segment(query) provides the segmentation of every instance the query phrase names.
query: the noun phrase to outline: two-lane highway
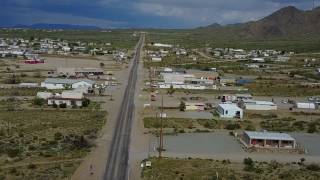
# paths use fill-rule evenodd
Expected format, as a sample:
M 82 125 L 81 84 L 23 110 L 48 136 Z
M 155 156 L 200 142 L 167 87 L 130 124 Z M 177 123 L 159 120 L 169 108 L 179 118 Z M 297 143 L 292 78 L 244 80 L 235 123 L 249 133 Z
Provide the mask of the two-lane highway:
M 121 106 L 121 110 L 120 110 L 117 118 L 117 122 L 115 127 L 110 149 L 108 156 L 108 160 L 104 176 L 104 180 L 124 180 L 128 179 L 128 175 L 129 167 L 128 169 L 129 149 L 132 123 L 134 116 L 134 101 L 135 91 L 137 79 L 137 74 L 138 64 L 140 60 L 140 54 L 142 50 L 145 38 L 144 34 L 142 34 L 138 43 L 136 47 L 136 51 L 134 56 L 132 65 L 131 70 L 129 75 L 128 84 L 126 88 Z

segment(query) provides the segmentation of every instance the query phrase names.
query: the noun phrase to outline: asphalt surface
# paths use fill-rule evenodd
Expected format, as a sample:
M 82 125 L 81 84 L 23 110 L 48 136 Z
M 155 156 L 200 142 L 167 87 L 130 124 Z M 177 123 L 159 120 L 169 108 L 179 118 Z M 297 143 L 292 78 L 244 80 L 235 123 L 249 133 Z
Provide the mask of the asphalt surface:
M 136 52 L 133 61 L 128 81 L 128 84 L 126 88 L 121 106 L 121 109 L 118 115 L 109 153 L 108 156 L 108 160 L 103 180 L 123 180 L 128 179 L 129 169 L 128 163 L 129 155 L 129 149 L 132 123 L 134 116 L 134 101 L 135 91 L 137 79 L 137 73 L 138 65 L 140 58 L 140 54 L 143 46 L 145 35 L 141 35 L 140 39 L 136 48 Z

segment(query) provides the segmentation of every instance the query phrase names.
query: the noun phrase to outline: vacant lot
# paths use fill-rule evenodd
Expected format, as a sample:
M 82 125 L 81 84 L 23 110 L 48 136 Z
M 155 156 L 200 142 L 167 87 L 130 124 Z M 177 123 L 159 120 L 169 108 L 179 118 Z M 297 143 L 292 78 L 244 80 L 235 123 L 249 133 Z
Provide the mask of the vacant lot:
M 267 162 L 256 162 L 249 158 L 243 161 L 245 163 L 233 163 L 228 160 L 221 161 L 196 159 L 169 159 L 167 158 L 159 159 L 151 158 L 152 168 L 144 168 L 142 174 L 143 179 L 148 180 L 176 180 L 215 179 L 249 180 L 253 179 L 274 180 L 280 179 L 291 180 L 297 180 L 308 179 L 313 180 L 320 178 L 320 169 L 318 164 L 310 164 L 306 165 L 303 163 L 282 164 L 275 161 Z
M 219 120 L 211 119 L 213 120 L 203 119 L 197 119 L 177 118 L 164 118 L 163 121 L 163 128 L 173 129 L 173 133 L 195 132 L 209 132 L 215 129 L 240 130 L 239 129 L 251 130 L 255 129 L 252 122 L 250 121 L 237 121 Z M 158 129 L 161 127 L 161 123 L 160 118 L 157 118 L 147 117 L 143 119 L 145 128 L 151 128 Z
M 315 96 L 320 94 L 320 89 L 316 87 L 314 88 L 306 87 L 302 86 L 296 81 L 281 80 L 271 79 L 262 79 L 264 80 L 259 80 L 254 83 L 247 85 L 246 86 L 254 96 L 273 96 L 294 97 L 300 97 L 311 96 Z
M 72 174 L 82 158 L 89 152 L 100 129 L 105 122 L 105 118 L 106 112 L 94 110 L 60 110 L 62 109 L 43 110 L 39 109 L 35 110 L 26 110 L 12 111 L 8 110 L 0 110 L 0 170 L 0 177 L 5 177 L 11 179 L 65 179 Z

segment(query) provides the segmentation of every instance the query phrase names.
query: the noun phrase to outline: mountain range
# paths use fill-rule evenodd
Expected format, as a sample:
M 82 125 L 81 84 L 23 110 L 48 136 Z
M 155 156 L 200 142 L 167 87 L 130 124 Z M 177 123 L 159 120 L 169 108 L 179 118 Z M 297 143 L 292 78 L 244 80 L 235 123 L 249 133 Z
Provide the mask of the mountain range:
M 259 38 L 288 37 L 319 37 L 320 31 L 320 6 L 312 10 L 300 10 L 292 6 L 288 6 L 277 11 L 268 16 L 256 21 L 254 21 L 243 23 L 226 25 L 222 25 L 215 23 L 205 27 L 196 28 L 195 31 L 198 33 L 208 33 L 213 34 L 219 37 L 227 37 L 225 36 L 236 38 Z M 81 25 L 61 24 L 57 24 L 37 23 L 39 24 L 27 25 L 17 25 L 12 28 L 48 29 L 54 29 L 77 30 L 99 30 L 103 28 L 95 26 Z
M 245 38 L 259 38 L 282 37 L 304 36 L 313 35 L 320 35 L 320 7 L 316 8 L 312 10 L 303 11 L 291 6 L 280 9 L 277 11 L 266 17 L 259 20 L 245 23 L 235 24 L 222 26 L 216 23 L 206 27 L 202 27 L 197 29 L 201 32 L 210 32 L 218 34 L 229 34 L 233 36 Z

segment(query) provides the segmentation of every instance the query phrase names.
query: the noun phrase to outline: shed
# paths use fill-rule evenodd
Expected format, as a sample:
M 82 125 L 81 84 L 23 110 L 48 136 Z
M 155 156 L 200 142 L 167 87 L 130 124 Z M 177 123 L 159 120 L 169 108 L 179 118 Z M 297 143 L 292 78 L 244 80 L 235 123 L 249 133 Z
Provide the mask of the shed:
M 238 118 L 242 119 L 243 117 L 243 110 L 240 108 L 235 104 L 219 104 L 217 108 L 217 111 L 220 117 L 225 118 Z
M 188 111 L 204 111 L 205 109 L 205 104 L 200 102 L 185 102 L 185 110 Z

